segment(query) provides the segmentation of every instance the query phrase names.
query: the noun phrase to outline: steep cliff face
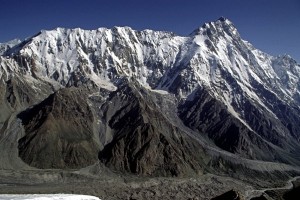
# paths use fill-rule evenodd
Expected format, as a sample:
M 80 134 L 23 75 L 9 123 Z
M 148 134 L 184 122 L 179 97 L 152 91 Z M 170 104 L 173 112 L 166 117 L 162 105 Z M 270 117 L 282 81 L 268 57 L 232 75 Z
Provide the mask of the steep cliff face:
M 92 111 L 87 103 L 85 98 L 86 92 L 76 88 L 69 88 L 60 90 L 51 95 L 43 101 L 28 110 L 21 112 L 18 116 L 22 121 L 26 135 L 19 140 L 19 155 L 24 161 L 32 166 L 40 168 L 78 168 L 90 165 L 97 161 L 97 154 L 99 150 L 99 145 L 97 144 L 93 129 L 95 120 Z
M 272 124 L 277 122 L 271 117 L 259 111 L 259 109 L 249 101 L 244 101 L 245 110 L 247 110 L 247 116 L 246 120 L 250 120 L 248 124 L 239 120 L 228 111 L 228 107 L 211 96 L 207 90 L 203 88 L 199 88 L 194 94 L 194 98 L 192 100 L 188 100 L 179 105 L 178 110 L 179 117 L 183 120 L 184 124 L 194 130 L 199 134 L 209 137 L 217 146 L 226 151 L 239 154 L 246 158 L 257 160 L 272 161 L 287 163 L 291 163 L 298 165 L 299 161 L 295 158 L 296 152 L 299 148 L 292 140 L 292 136 L 284 137 L 280 134 L 282 130 L 276 130 L 277 126 Z
M 1 44 L 0 69 L 0 145 L 7 140 L 17 140 L 11 148 L 18 146 L 19 155 L 25 163 L 38 168 L 79 168 L 90 165 L 99 160 L 111 168 L 120 171 L 148 175 L 174 175 L 195 174 L 222 168 L 222 161 L 228 167 L 243 166 L 247 159 L 299 165 L 300 97 L 300 65 L 289 56 L 273 57 L 256 49 L 248 42 L 242 39 L 231 21 L 221 17 L 219 20 L 205 24 L 185 37 L 166 32 L 149 30 L 135 31 L 128 27 L 100 28 L 96 30 L 69 29 L 59 28 L 49 31 L 42 31 L 26 41 L 7 44 Z M 9 137 L 12 130 L 20 131 L 15 137 Z M 0 149 L 8 154 L 10 150 L 6 147 Z M 12 129 L 19 124 L 20 119 L 22 124 L 18 125 L 18 129 Z
M 145 89 L 137 90 L 138 88 L 126 84 L 112 94 L 109 100 L 111 102 L 117 102 L 121 95 L 122 106 L 111 118 L 108 123 L 114 131 L 114 139 L 99 153 L 99 158 L 110 167 L 123 172 L 129 171 L 129 172 L 147 175 L 176 176 L 199 173 L 203 173 L 203 162 L 202 160 L 204 156 L 203 147 L 196 142 L 190 137 L 185 135 L 183 131 L 169 121 L 160 111 L 158 106 L 139 92 L 145 92 Z

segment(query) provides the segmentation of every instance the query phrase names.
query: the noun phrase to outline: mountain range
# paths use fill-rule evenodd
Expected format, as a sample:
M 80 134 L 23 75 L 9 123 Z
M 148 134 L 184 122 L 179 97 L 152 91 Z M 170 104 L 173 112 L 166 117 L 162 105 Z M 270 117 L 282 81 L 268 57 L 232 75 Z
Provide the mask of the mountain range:
M 246 179 L 256 173 L 261 180 L 268 176 L 279 176 L 283 174 L 299 174 L 300 152 L 300 65 L 288 55 L 272 56 L 257 49 L 247 41 L 243 40 L 232 22 L 223 17 L 215 21 L 207 23 L 191 32 L 188 36 L 180 36 L 170 32 L 147 30 L 137 31 L 127 27 L 100 28 L 96 30 L 69 29 L 59 28 L 52 30 L 43 30 L 34 36 L 23 41 L 17 40 L 0 44 L 0 153 L 0 170 L 51 169 L 81 169 L 99 162 L 106 168 L 116 173 L 126 173 L 147 176 L 194 176 L 208 173 L 226 175 L 241 179 Z

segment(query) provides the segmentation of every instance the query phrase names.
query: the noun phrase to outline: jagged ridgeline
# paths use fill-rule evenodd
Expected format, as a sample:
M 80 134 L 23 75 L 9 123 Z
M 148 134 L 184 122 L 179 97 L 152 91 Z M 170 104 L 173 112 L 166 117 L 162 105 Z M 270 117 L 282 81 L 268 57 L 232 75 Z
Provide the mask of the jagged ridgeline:
M 100 28 L 96 30 L 69 29 L 59 28 L 49 31 L 44 31 L 23 42 L 16 40 L 0 45 L 0 137 L 0 169 L 18 169 L 34 167 L 45 169 L 80 169 L 100 162 L 114 171 L 144 175 L 163 176 L 182 176 L 206 173 L 226 173 L 265 170 L 291 170 L 300 164 L 300 65 L 288 55 L 274 57 L 262 52 L 241 38 L 233 23 L 223 17 L 218 20 L 205 24 L 185 37 L 168 32 L 147 30 L 135 31 L 128 27 Z M 288 165 L 276 165 L 280 163 Z

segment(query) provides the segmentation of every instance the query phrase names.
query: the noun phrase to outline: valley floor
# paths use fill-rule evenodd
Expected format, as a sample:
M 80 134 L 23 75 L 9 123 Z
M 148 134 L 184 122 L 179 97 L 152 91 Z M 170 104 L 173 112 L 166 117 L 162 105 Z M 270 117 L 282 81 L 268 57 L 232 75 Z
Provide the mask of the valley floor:
M 0 178 L 0 194 L 56 194 L 60 193 L 81 194 L 97 196 L 101 199 L 171 199 L 208 199 L 232 189 L 243 191 L 245 188 L 245 184 L 241 182 L 228 178 L 219 177 L 210 175 L 206 175 L 196 178 L 138 178 L 130 176 L 126 177 L 103 177 L 95 178 L 78 174 L 59 171 L 49 171 L 45 173 L 39 172 L 33 172 L 29 175 L 26 175 L 27 172 L 21 171 L 2 171 Z
M 0 194 L 59 194 L 63 193 L 68 194 L 79 194 L 95 196 L 105 200 L 112 199 L 189 199 L 210 199 L 231 190 L 237 191 L 240 196 L 245 199 L 249 199 L 262 194 L 275 197 L 282 196 L 284 192 L 292 189 L 295 182 L 299 181 L 299 179 L 288 182 L 290 188 L 287 188 L 277 185 L 272 188 L 272 183 L 259 183 L 255 186 L 245 182 L 226 177 L 217 176 L 208 174 L 193 178 L 150 178 L 130 176 L 120 176 L 114 175 L 110 176 L 104 175 L 99 175 L 95 176 L 76 172 L 54 170 L 44 171 L 22 171 L 0 170 Z M 262 189 L 264 185 L 273 189 L 268 190 Z M 281 191 L 276 190 L 277 186 Z

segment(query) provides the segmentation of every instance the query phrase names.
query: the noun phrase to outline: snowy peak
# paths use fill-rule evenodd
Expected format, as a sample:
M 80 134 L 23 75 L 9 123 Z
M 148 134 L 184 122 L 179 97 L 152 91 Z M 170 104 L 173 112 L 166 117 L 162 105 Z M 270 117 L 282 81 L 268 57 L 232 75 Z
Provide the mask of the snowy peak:
M 300 65 L 293 59 L 288 55 L 281 55 L 273 58 L 271 63 L 273 69 L 281 83 L 281 84 L 287 92 L 288 94 L 293 96 L 297 96 L 298 102 L 299 103 L 300 102 L 298 98 L 299 98 L 300 80 Z
M 239 34 L 233 23 L 228 19 L 223 17 L 222 17 L 217 20 L 212 22 L 211 22 L 203 24 L 202 26 L 195 30 L 190 34 L 191 36 L 200 35 L 206 35 L 210 37 L 210 38 L 222 36 L 224 37 L 225 35 L 225 33 L 229 36 L 237 38 L 239 37 Z
M 162 89 L 186 97 L 190 95 L 200 84 L 211 88 L 220 99 L 230 106 L 233 89 L 238 88 L 252 98 L 259 99 L 253 87 L 253 83 L 258 83 L 271 90 L 282 98 L 294 99 L 299 90 L 291 85 L 298 84 L 299 65 L 289 57 L 280 57 L 274 58 L 256 49 L 249 43 L 241 39 L 237 30 L 231 21 L 221 16 L 217 21 L 206 23 L 187 37 L 181 37 L 169 32 L 147 30 L 137 31 L 127 27 L 100 28 L 96 30 L 84 30 L 79 28 L 73 29 L 57 28 L 53 30 L 45 30 L 15 48 L 13 54 L 18 56 L 14 58 L 28 74 L 38 77 L 46 77 L 54 80 L 65 86 L 75 85 L 86 80 L 91 80 L 100 85 L 112 86 L 119 79 L 123 76 L 133 78 L 146 87 L 154 89 Z M 226 85 L 228 92 L 225 97 L 224 88 L 219 87 L 221 83 Z
M 3 43 L 0 43 L 0 45 L 7 45 L 11 47 L 12 47 L 20 43 L 22 41 L 19 39 L 14 39 L 7 42 Z
M 175 61 L 180 46 L 183 43 L 184 39 L 168 32 L 146 30 L 142 31 L 137 31 L 133 30 L 129 27 L 113 27 L 112 29 L 100 28 L 96 30 L 70 29 L 58 28 L 50 31 L 44 30 L 13 51 L 11 51 L 11 55 L 17 55 L 20 63 L 22 59 L 18 57 L 22 57 L 30 63 L 24 67 L 28 74 L 43 77 L 48 77 L 57 81 L 63 85 L 75 84 L 73 79 L 82 80 L 87 78 L 99 83 L 103 81 L 113 82 L 122 76 L 136 77 L 143 85 L 151 85 L 153 88 L 164 73 L 166 68 L 172 66 Z M 34 64 L 34 70 L 29 66 Z
M 0 43 L 0 56 L 4 54 L 5 54 L 5 52 L 9 50 L 20 43 L 21 43 L 21 40 L 17 39 L 15 39 L 10 41 L 9 41 L 5 43 Z
M 222 21 L 224 22 L 229 19 L 225 18 L 227 17 L 222 16 L 218 19 L 218 21 Z

